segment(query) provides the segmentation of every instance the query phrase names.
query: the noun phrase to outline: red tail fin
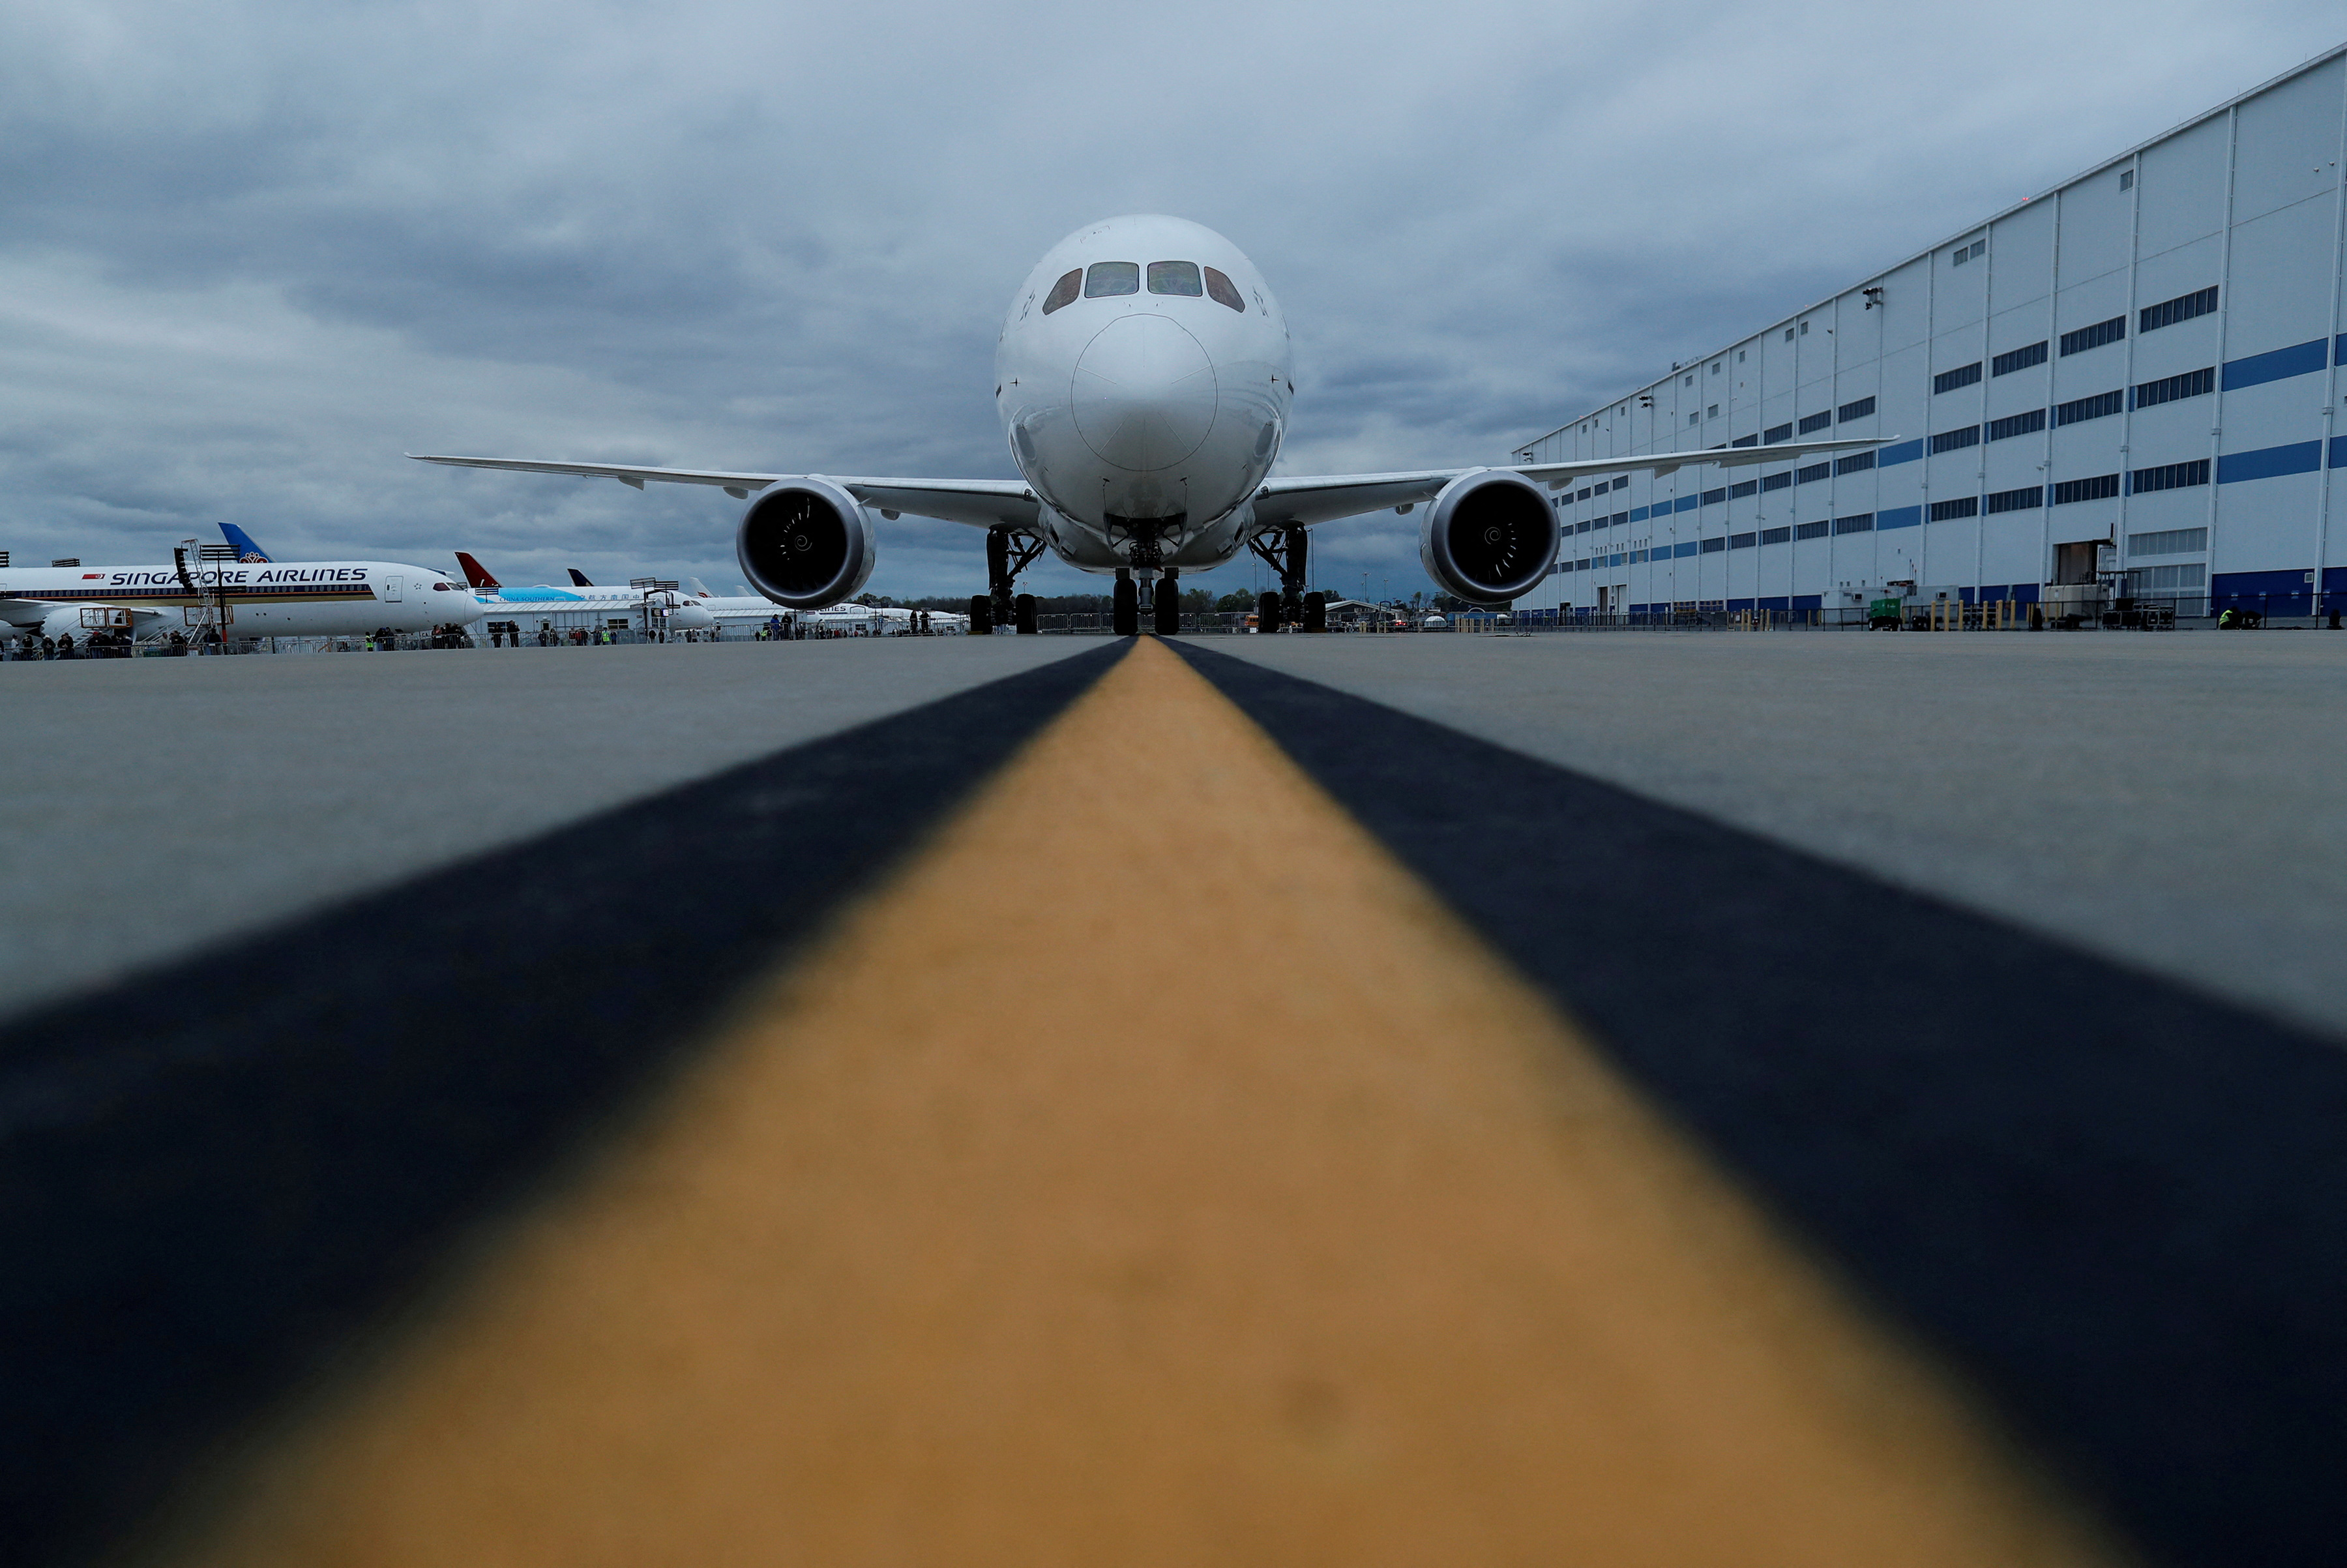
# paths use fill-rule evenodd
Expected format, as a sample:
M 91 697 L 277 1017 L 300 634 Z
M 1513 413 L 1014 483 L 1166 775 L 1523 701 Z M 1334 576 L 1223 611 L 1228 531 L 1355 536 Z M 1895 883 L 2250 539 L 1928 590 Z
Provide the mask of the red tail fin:
M 498 590 L 502 586 L 472 554 L 459 549 L 454 553 L 464 572 L 468 584 L 476 589 Z

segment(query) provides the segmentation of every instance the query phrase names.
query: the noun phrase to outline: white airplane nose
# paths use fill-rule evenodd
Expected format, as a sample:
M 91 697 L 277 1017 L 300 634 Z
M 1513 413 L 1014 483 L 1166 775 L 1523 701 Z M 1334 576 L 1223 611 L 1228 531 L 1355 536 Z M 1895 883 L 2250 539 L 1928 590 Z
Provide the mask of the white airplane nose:
M 1093 338 L 1075 365 L 1071 402 L 1077 428 L 1096 456 L 1116 467 L 1143 472 L 1165 469 L 1188 458 L 1204 441 L 1215 420 L 1217 388 L 1213 362 L 1195 337 L 1173 319 L 1156 313 L 1118 317 Z

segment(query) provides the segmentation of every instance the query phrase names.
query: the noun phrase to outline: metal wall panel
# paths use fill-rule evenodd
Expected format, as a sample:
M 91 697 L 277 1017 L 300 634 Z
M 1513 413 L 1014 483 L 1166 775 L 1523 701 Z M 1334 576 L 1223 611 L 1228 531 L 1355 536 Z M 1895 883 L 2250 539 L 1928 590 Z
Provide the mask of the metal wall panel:
M 2336 61 L 2272 87 L 2240 105 L 2232 218 L 2239 224 L 2332 190 L 2337 182 L 2342 100 L 2342 64 Z
M 2241 357 L 2330 335 L 2332 283 L 2336 272 L 2335 240 L 2336 201 L 2328 192 L 2238 225 L 2234 231 L 2229 298 L 2223 302 L 2229 318 L 2227 356 Z
M 2179 245 L 2219 232 L 2224 226 L 2227 161 L 2229 150 L 2228 122 L 2219 116 L 2144 150 L 2139 160 L 2138 251 L 2143 256 L 2157 256 Z

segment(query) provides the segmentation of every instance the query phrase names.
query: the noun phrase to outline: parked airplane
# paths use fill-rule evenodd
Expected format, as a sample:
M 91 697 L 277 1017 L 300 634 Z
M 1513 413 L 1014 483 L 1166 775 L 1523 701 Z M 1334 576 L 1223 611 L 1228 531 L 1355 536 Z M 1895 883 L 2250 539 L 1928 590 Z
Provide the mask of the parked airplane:
M 751 584 L 774 603 L 806 610 L 836 604 L 858 592 L 877 558 L 872 511 L 889 520 L 907 511 L 986 528 L 989 593 L 971 599 L 970 630 L 982 635 L 999 621 L 1034 630 L 1032 597 L 1014 594 L 1016 575 L 1048 549 L 1081 570 L 1114 574 L 1113 630 L 1138 632 L 1138 575 L 1154 579 L 1155 630 L 1167 635 L 1178 628 L 1178 573 L 1215 568 L 1249 548 L 1277 570 L 1284 588 L 1260 603 L 1266 630 L 1292 619 L 1318 630 L 1324 605 L 1304 592 L 1310 528 L 1346 517 L 1429 504 L 1420 527 L 1421 564 L 1439 587 L 1475 604 L 1507 605 L 1547 577 L 1562 543 L 1556 509 L 1543 492 L 1585 477 L 1702 465 L 1742 466 L 1883 446 L 1883 440 L 1820 440 L 1599 461 L 1272 478 L 1294 395 L 1290 337 L 1266 282 L 1248 259 L 1223 237 L 1192 221 L 1132 215 L 1086 226 L 1049 251 L 1014 298 L 998 342 L 996 401 L 1019 480 L 842 477 L 414 454 L 423 462 L 615 479 L 636 488 L 653 481 L 716 486 L 750 503 L 736 531 L 737 558 Z
M 0 569 L 0 621 L 11 634 L 83 637 L 92 629 L 125 629 L 139 641 L 179 630 L 197 636 L 217 627 L 229 641 L 262 636 L 362 636 L 384 628 L 401 632 L 426 631 L 436 626 L 470 624 L 481 614 L 472 596 L 440 573 L 408 565 L 373 561 L 272 562 L 189 561 L 113 569 Z
M 875 632 L 894 635 L 913 634 L 925 629 L 931 634 L 963 634 L 969 630 L 968 617 L 958 612 L 917 610 L 895 606 L 866 606 L 849 601 L 817 610 L 788 613 L 805 626 L 844 628 L 860 622 Z M 781 613 L 774 601 L 761 596 L 715 596 L 696 578 L 685 578 L 681 585 L 723 626 L 765 626 Z
M 505 588 L 471 553 L 460 550 L 455 553 L 482 614 L 491 620 L 510 620 L 529 631 L 550 612 L 594 615 L 600 622 L 621 621 L 637 630 L 663 629 L 671 631 L 698 631 L 714 629 L 717 620 L 680 590 L 671 589 L 597 588 L 573 569 L 570 574 L 579 586 L 566 588 L 546 585 Z

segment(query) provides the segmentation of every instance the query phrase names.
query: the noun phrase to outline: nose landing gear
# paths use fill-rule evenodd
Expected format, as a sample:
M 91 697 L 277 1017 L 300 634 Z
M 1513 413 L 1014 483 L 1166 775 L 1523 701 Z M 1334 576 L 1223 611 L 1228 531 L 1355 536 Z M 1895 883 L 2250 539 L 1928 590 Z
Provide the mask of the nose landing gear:
M 1007 526 L 997 526 L 988 530 L 987 546 L 989 592 L 971 597 L 969 603 L 969 633 L 974 636 L 989 635 L 997 624 L 1012 624 L 1020 635 L 1038 633 L 1034 596 L 1013 593 L 1016 575 L 1038 559 L 1044 549 L 1042 539 L 1019 535 Z
M 1171 637 L 1178 634 L 1180 628 L 1178 574 L 1177 569 L 1164 568 L 1154 586 L 1153 595 L 1154 631 L 1159 637 Z
M 1112 592 L 1112 631 L 1116 637 L 1133 637 L 1138 635 L 1139 626 L 1137 587 L 1133 579 L 1130 569 L 1119 568 L 1115 572 Z

